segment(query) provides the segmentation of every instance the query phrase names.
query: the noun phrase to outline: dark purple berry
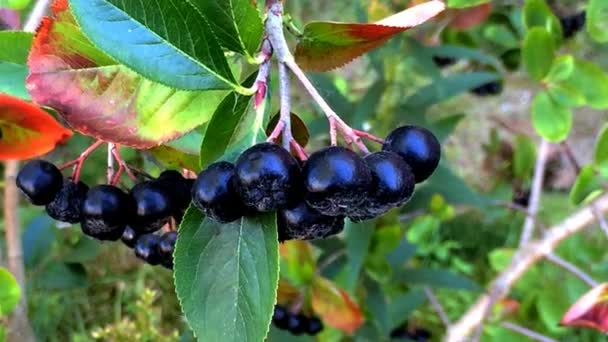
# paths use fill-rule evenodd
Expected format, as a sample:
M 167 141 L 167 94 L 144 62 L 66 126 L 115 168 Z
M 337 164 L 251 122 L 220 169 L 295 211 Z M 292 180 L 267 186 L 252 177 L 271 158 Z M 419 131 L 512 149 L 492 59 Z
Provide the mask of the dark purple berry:
M 122 242 L 127 246 L 130 248 L 134 247 L 136 242 L 140 235 L 132 228 L 129 226 L 127 226 L 124 231 L 121 237 Z
M 565 38 L 571 38 L 577 33 L 585 26 L 586 18 L 586 11 L 581 12 L 573 15 L 563 17 L 559 19 L 562 26 L 563 36 Z
M 336 146 L 323 149 L 311 155 L 305 165 L 303 172 L 304 183 L 307 194 L 306 200 L 309 205 L 325 215 L 332 216 L 341 216 L 350 214 L 363 203 L 371 181 L 371 173 L 364 160 L 351 150 L 341 147 Z
M 288 316 L 287 323 L 287 327 L 286 329 L 294 335 L 300 335 L 305 332 L 307 325 L 307 318 L 304 316 L 300 314 L 295 315 L 293 314 L 289 314 Z
M 100 185 L 92 188 L 88 191 L 82 206 L 82 217 L 81 226 L 84 234 L 100 240 L 118 240 L 122 235 L 126 226 L 135 214 L 135 208 L 133 199 L 121 190 L 116 187 L 108 185 Z
M 324 327 L 322 322 L 319 318 L 315 317 L 312 317 L 308 319 L 308 323 L 306 329 L 306 333 L 312 336 L 316 335 L 322 331 Z
M 160 237 L 154 234 L 147 234 L 139 237 L 136 242 L 134 248 L 134 252 L 137 257 L 143 260 L 151 265 L 156 265 L 160 264 L 162 260 L 159 253 L 158 248 Z
M 424 128 L 416 126 L 403 126 L 392 131 L 387 138 L 383 146 L 383 150 L 394 152 L 401 156 L 410 167 L 414 174 L 416 183 L 420 183 L 430 177 L 437 167 L 439 163 L 441 155 L 441 147 L 439 142 L 435 136 L 428 130 Z
M 158 244 L 158 252 L 160 256 L 162 264 L 169 269 L 173 269 L 173 254 L 175 246 L 177 239 L 177 232 L 175 231 L 164 233 L 161 237 Z
M 63 186 L 63 176 L 56 166 L 44 160 L 31 160 L 21 169 L 16 178 L 16 183 L 18 187 L 29 201 L 35 205 L 46 205 L 52 201 Z
M 288 208 L 277 211 L 277 217 L 279 236 L 279 241 L 283 241 L 295 239 L 298 240 L 310 240 L 323 239 L 341 232 L 344 227 L 344 216 L 326 216 L 322 214 L 315 209 L 310 207 L 306 202 L 302 201 Z
M 222 161 L 213 164 L 199 174 L 195 183 L 192 189 L 192 196 L 193 204 L 203 212 L 207 216 L 221 223 L 226 223 L 234 221 L 242 217 L 245 211 L 245 208 L 239 196 L 237 186 L 237 180 L 234 165 L 228 162 Z
M 167 170 L 161 173 L 157 181 L 170 193 L 172 202 L 174 209 L 174 216 L 179 216 L 183 214 L 190 204 L 191 200 L 191 190 L 195 180 L 185 178 L 178 172 L 174 170 Z
M 239 184 L 239 193 L 245 205 L 255 209 L 260 212 L 269 212 L 282 208 L 292 201 L 299 190 L 300 180 L 300 168 L 298 163 L 289 152 L 278 145 L 269 143 L 263 143 L 254 146 L 243 152 L 237 161 L 235 169 Z
M 388 151 L 381 151 L 366 156 L 365 160 L 372 173 L 372 184 L 364 202 L 359 208 L 358 212 L 350 217 L 355 222 L 361 221 L 377 217 L 385 213 L 391 209 L 402 205 L 410 198 L 413 193 L 415 185 L 415 177 L 410 167 L 398 154 Z
M 273 324 L 278 328 L 283 330 L 287 329 L 288 325 L 288 319 L 290 315 L 290 314 L 286 308 L 280 305 L 275 305 L 272 320 Z
M 54 219 L 62 222 L 66 222 L 74 224 L 80 222 L 82 218 L 82 214 L 81 209 L 87 193 L 90 188 L 82 182 L 75 183 L 70 179 L 66 179 L 62 187 L 55 197 L 53 201 L 46 205 L 46 211 L 49 216 Z
M 501 82 L 493 81 L 495 82 L 490 82 L 482 85 L 471 90 L 472 93 L 478 96 L 482 97 L 487 96 L 498 95 L 502 92 L 503 88 L 502 84 Z
M 174 210 L 172 203 L 172 199 L 169 191 L 157 181 L 147 181 L 138 184 L 133 187 L 130 193 L 135 202 L 136 211 L 131 223 L 132 228 L 139 234 L 147 234 L 158 230 L 170 221 L 172 215 Z

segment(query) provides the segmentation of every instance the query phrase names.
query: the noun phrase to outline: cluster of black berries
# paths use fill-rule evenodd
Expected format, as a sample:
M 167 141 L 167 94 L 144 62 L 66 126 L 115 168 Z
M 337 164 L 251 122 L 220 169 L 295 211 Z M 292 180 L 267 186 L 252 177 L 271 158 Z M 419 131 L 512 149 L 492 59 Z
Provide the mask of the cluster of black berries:
M 498 81 L 494 81 L 482 85 L 471 90 L 471 93 L 481 97 L 497 95 L 501 93 L 503 89 L 502 83 Z
M 577 33 L 585 26 L 586 18 L 586 13 L 587 12 L 583 11 L 572 15 L 559 18 L 560 22 L 562 26 L 563 36 L 565 38 L 571 38 Z
M 426 342 L 431 340 L 432 334 L 428 330 L 419 328 L 413 329 L 409 329 L 405 327 L 399 327 L 391 332 L 390 337 L 393 339 L 407 339 L 413 341 L 422 342 Z
M 71 178 L 64 179 L 59 169 L 51 163 L 41 160 L 34 160 L 27 163 L 18 174 L 16 181 L 17 185 L 33 205 L 45 205 L 47 214 L 58 221 L 72 223 L 80 223 L 84 234 L 100 240 L 113 241 L 120 239 L 128 246 L 134 249 L 136 256 L 153 265 L 161 264 L 168 268 L 172 268 L 173 249 L 177 238 L 176 232 L 167 232 L 161 235 L 158 231 L 173 220 L 180 221 L 190 202 L 190 190 L 192 186 L 192 180 L 187 180 L 177 171 L 165 171 L 157 179 L 136 184 L 128 194 L 117 187 L 109 185 L 100 185 L 90 188 L 82 182 L 74 182 Z
M 280 305 L 275 305 L 272 321 L 275 326 L 280 329 L 289 331 L 292 335 L 300 335 L 304 333 L 313 336 L 319 334 L 323 329 L 323 323 L 318 317 L 308 317 L 302 314 L 293 314 L 284 307 Z
M 345 216 L 356 222 L 377 217 L 409 200 L 416 184 L 425 180 L 435 171 L 440 159 L 440 144 L 434 135 L 424 128 L 413 126 L 404 126 L 393 131 L 387 138 L 383 146 L 383 151 L 373 153 L 363 158 L 348 148 L 336 146 L 325 148 L 311 155 L 303 166 L 286 150 L 276 144 L 266 143 L 255 145 L 242 153 L 235 164 L 223 161 L 215 163 L 199 174 L 192 191 L 193 204 L 209 217 L 221 223 L 226 223 L 257 212 L 277 212 L 280 241 L 293 239 L 306 240 L 321 239 L 338 233 L 343 230 Z

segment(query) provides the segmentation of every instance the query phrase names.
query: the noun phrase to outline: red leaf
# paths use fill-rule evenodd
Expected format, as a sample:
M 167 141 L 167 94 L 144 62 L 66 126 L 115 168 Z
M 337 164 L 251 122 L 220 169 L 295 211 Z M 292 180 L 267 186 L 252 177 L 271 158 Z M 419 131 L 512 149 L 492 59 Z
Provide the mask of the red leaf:
M 321 277 L 315 277 L 312 289 L 312 307 L 316 314 L 320 316 L 325 323 L 337 329 L 352 335 L 364 322 L 364 318 L 359 307 L 350 297 L 347 292 L 338 288 L 333 282 Z
M 433 0 L 422 4 L 418 5 L 374 23 L 313 22 L 306 25 L 304 31 L 304 36 L 297 45 L 295 56 L 301 67 L 308 70 L 325 71 L 342 66 L 367 52 L 378 47 L 397 34 L 419 25 L 434 17 L 445 9 L 445 4 L 438 0 Z
M 585 327 L 604 332 L 608 332 L 608 283 L 599 285 L 587 293 L 576 302 L 567 312 L 559 323 L 564 326 L 581 327 Z
M 53 117 L 43 110 L 36 106 L 17 98 L 0 93 L 0 160 L 21 160 L 33 158 L 47 153 L 55 148 L 56 145 L 65 141 L 72 135 L 72 132 L 59 124 Z
M 450 27 L 459 30 L 466 30 L 477 26 L 483 23 L 490 15 L 492 11 L 492 7 L 491 3 L 488 3 L 464 9 L 456 10 L 453 18 L 450 24 Z

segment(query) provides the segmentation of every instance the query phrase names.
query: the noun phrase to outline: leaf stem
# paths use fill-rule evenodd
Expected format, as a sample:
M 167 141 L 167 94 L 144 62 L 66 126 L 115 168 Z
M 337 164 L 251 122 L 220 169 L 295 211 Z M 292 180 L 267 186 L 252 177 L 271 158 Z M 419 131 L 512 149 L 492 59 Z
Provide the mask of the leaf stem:
M 434 294 L 431 288 L 429 287 L 424 287 L 424 291 L 427 298 L 431 304 L 438 315 L 444 326 L 449 328 L 449 327 L 451 323 L 449 318 L 446 312 L 436 296 Z
M 74 182 L 79 182 L 82 167 L 86 159 L 99 147 L 105 142 L 101 140 L 98 140 L 90 146 L 84 151 L 81 154 L 78 158 L 63 165 L 58 168 L 62 170 L 75 165 L 72 177 Z
M 556 340 L 540 334 L 531 330 L 516 324 L 509 322 L 502 322 L 500 325 L 504 328 L 516 332 L 529 338 L 535 341 L 544 342 L 557 342 Z
M 548 253 L 544 256 L 548 261 L 571 273 L 587 284 L 592 288 L 597 286 L 598 284 L 594 279 L 579 268 L 573 264 L 563 259 L 557 255 L 553 253 Z

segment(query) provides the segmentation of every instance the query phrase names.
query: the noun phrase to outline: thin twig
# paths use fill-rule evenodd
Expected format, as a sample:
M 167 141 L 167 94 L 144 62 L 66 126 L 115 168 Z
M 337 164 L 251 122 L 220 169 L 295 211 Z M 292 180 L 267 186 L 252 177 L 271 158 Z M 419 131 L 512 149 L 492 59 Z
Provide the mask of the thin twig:
M 434 294 L 431 288 L 429 287 L 424 287 L 424 291 L 427 298 L 431 304 L 438 315 L 444 326 L 448 329 L 451 324 L 451 323 L 447 314 L 443 307 Z
M 545 172 L 549 151 L 550 145 L 547 141 L 543 139 L 540 144 L 535 168 L 529 200 L 528 215 L 525 220 L 519 244 L 520 247 L 528 243 L 533 236 L 536 219 L 535 218 L 538 212 L 544 179 Z
M 291 116 L 291 105 L 290 82 L 290 76 L 285 65 L 279 62 L 278 70 L 279 68 L 280 102 L 280 119 L 283 123 L 282 142 L 283 146 L 286 150 L 290 151 L 291 141 L 295 139 L 292 137 Z
M 114 160 L 113 151 L 111 151 L 115 148 L 115 144 L 111 143 L 108 144 L 107 153 L 107 184 L 111 184 L 113 179 L 114 173 Z
M 558 342 L 558 341 L 543 335 L 521 326 L 510 322 L 502 322 L 500 325 L 504 328 L 518 333 L 523 335 L 533 340 L 541 342 Z
M 35 5 L 30 14 L 25 24 L 23 30 L 29 32 L 34 32 L 40 24 L 42 18 L 45 14 L 50 4 L 51 0 L 38 0 Z
M 560 242 L 595 222 L 596 218 L 590 205 L 580 209 L 558 224 L 548 229 L 541 240 L 534 240 L 519 248 L 513 257 L 510 265 L 490 284 L 490 292 L 496 300 L 491 300 L 490 295 L 486 294 L 482 295 L 478 299 L 460 319 L 452 325 L 447 334 L 446 341 L 451 342 L 460 342 L 467 341 L 466 337 L 484 318 L 487 312 L 496 301 L 504 297 L 515 283 L 519 279 L 534 265 L 547 254 L 553 252 Z M 593 203 L 601 213 L 608 212 L 608 195 L 603 195 Z
M 546 259 L 554 264 L 571 273 L 586 283 L 591 287 L 595 287 L 599 284 L 582 270 L 573 264 L 563 259 L 557 255 L 553 253 L 549 253 L 545 255 Z
M 326 258 L 319 264 L 317 266 L 316 272 L 317 274 L 321 274 L 325 269 L 333 263 L 346 254 L 346 250 L 342 249 L 342 250 L 337 251 L 330 255 Z

